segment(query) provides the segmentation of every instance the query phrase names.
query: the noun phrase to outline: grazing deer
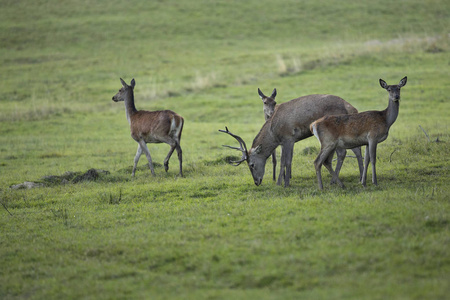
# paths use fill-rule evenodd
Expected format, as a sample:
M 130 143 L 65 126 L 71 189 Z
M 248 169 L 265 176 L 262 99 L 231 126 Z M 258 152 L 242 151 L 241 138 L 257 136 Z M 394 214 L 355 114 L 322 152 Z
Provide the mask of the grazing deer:
M 332 114 L 346 114 L 357 113 L 357 110 L 346 101 L 339 97 L 331 95 L 307 95 L 278 105 L 273 114 L 265 123 L 256 137 L 253 142 L 252 148 L 248 151 L 245 143 L 242 138 L 229 132 L 228 128 L 219 131 L 229 134 L 239 142 L 240 147 L 225 146 L 243 152 L 242 158 L 238 161 L 230 162 L 236 166 L 246 160 L 256 185 L 260 185 L 264 176 L 266 160 L 280 144 L 282 146 L 281 163 L 281 168 L 277 183 L 280 186 L 283 180 L 285 187 L 289 185 L 289 181 L 291 177 L 291 168 L 294 144 L 298 141 L 312 136 L 309 127 L 310 123 L 325 115 Z M 337 149 L 338 157 L 338 165 L 341 165 L 346 153 L 345 149 Z M 360 148 L 352 149 L 357 156 L 360 169 L 362 174 L 362 160 Z
M 165 172 L 169 170 L 169 159 L 176 148 L 179 161 L 179 175 L 183 177 L 182 170 L 182 150 L 180 146 L 180 141 L 184 123 L 184 119 L 181 116 L 170 110 L 152 111 L 137 110 L 134 103 L 134 93 L 135 81 L 133 78 L 129 87 L 121 77 L 122 87 L 116 95 L 111 98 L 114 102 L 124 101 L 126 110 L 127 119 L 130 125 L 131 137 L 139 144 L 136 155 L 134 159 L 134 165 L 131 176 L 135 176 L 136 166 L 143 151 L 146 155 L 152 175 L 155 175 L 151 156 L 146 143 L 165 143 L 170 144 L 171 148 L 164 161 Z
M 397 118 L 399 112 L 400 90 L 407 82 L 406 76 L 396 85 L 387 85 L 385 81 L 381 79 L 379 80 L 381 87 L 387 90 L 389 94 L 389 103 L 387 108 L 382 111 L 368 111 L 350 115 L 341 115 L 325 116 L 311 124 L 310 129 L 313 134 L 317 137 L 321 145 L 321 149 L 319 154 L 314 162 L 318 183 L 319 189 L 323 189 L 321 174 L 321 167 L 323 163 L 332 176 L 342 188 L 344 184 L 339 180 L 338 176 L 331 167 L 331 161 L 333 153 L 337 147 L 344 148 L 351 148 L 366 145 L 363 174 L 361 180 L 362 185 L 366 186 L 367 169 L 370 161 L 372 165 L 372 183 L 377 186 L 376 169 L 376 154 L 377 144 L 382 142 L 387 138 L 390 128 Z
M 273 94 L 269 97 L 268 97 L 263 94 L 259 88 L 258 89 L 258 93 L 260 97 L 263 102 L 263 109 L 266 122 L 273 114 L 275 109 L 276 103 L 275 98 L 277 94 L 277 92 L 275 88 L 272 93 Z M 276 148 L 271 155 L 272 156 L 273 172 L 273 179 L 275 182 L 276 178 L 276 167 L 277 163 L 276 154 Z

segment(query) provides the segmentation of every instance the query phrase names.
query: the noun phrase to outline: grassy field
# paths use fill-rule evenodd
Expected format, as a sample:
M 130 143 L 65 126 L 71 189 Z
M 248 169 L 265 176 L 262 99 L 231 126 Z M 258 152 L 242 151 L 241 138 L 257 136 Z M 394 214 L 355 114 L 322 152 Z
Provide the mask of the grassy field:
M 212 1 L 189 0 L 183 1 L 0 1 L 0 83 L 0 299 L 338 299 L 447 299 L 450 292 L 450 207 L 449 54 L 450 2 L 442 0 L 424 1 L 294 1 L 290 0 Z M 347 158 L 340 175 L 347 189 L 329 185 L 330 177 L 324 169 L 324 191 L 318 190 L 313 163 L 320 145 L 314 137 L 295 144 L 291 187 L 283 188 L 271 181 L 271 165 L 268 161 L 263 185 L 255 187 L 247 166 L 231 167 L 226 160 L 240 154 L 221 145 L 236 143 L 228 136 L 217 131 L 227 126 L 250 144 L 265 121 L 257 88 L 268 94 L 276 87 L 278 104 L 306 94 L 327 93 L 341 96 L 361 111 L 387 108 L 388 94 L 378 84 L 379 77 L 394 85 L 406 75 L 409 83 L 403 88 L 399 116 L 386 141 L 378 146 L 377 174 L 379 186 L 360 186 L 355 158 Z M 152 176 L 142 156 L 135 179 L 130 176 L 137 144 L 130 137 L 123 104 L 110 101 L 120 87 L 119 77 L 136 80 L 135 99 L 138 110 L 172 109 L 184 117 L 185 123 L 181 144 L 184 157 L 184 178 L 177 177 L 177 160 L 174 154 L 167 174 L 161 165 L 170 146 L 149 144 L 157 174 Z M 109 171 L 96 179 L 77 182 L 74 177 L 92 168 Z M 9 188 L 29 180 L 45 184 L 38 188 L 16 190 Z

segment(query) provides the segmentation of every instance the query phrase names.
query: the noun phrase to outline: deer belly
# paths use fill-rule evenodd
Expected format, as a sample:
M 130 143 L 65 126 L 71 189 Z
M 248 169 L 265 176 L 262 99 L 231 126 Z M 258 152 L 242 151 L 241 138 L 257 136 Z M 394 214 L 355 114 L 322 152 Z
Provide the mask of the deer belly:
M 161 143 L 163 142 L 162 139 L 161 139 L 157 137 L 148 135 L 150 136 L 144 136 L 144 141 L 147 143 Z
M 162 139 L 161 139 L 156 136 L 148 134 L 131 134 L 132 138 L 137 142 L 141 141 L 139 140 L 144 140 L 145 143 L 161 143 L 163 142 Z
M 357 147 L 364 145 L 367 145 L 367 137 L 360 136 L 356 137 L 348 136 L 344 136 L 338 139 L 337 147 L 347 149 L 349 149 Z

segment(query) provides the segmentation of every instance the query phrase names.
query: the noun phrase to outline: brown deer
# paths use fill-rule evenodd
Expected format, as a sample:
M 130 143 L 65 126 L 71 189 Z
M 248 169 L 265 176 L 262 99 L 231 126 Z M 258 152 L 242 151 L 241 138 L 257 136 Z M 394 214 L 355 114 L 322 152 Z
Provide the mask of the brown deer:
M 265 96 L 259 88 L 258 89 L 258 93 L 260 97 L 263 102 L 263 109 L 266 121 L 272 116 L 275 110 L 276 104 L 275 98 L 277 94 L 277 90 L 275 88 L 273 91 L 270 97 Z
M 136 155 L 134 159 L 134 165 L 131 176 L 135 176 L 136 166 L 143 151 L 146 155 L 152 175 L 155 175 L 151 156 L 146 143 L 166 143 L 170 145 L 170 150 L 164 161 L 164 166 L 166 173 L 169 168 L 169 159 L 176 148 L 179 162 L 179 175 L 183 177 L 182 170 L 182 150 L 180 146 L 180 141 L 184 123 L 184 119 L 181 116 L 170 110 L 152 111 L 137 110 L 134 101 L 134 94 L 135 80 L 132 78 L 131 85 L 127 85 L 121 77 L 122 88 L 118 92 L 112 99 L 114 102 L 124 101 L 126 110 L 127 119 L 130 125 L 131 137 L 139 144 Z
M 265 96 L 259 88 L 258 89 L 258 93 L 260 97 L 263 102 L 263 108 L 265 119 L 266 122 L 273 114 L 275 109 L 276 103 L 275 98 L 277 94 L 277 93 L 276 89 L 274 89 L 271 96 L 269 97 Z M 275 182 L 276 178 L 276 167 L 277 163 L 276 154 L 276 148 L 271 155 L 272 156 L 273 172 L 273 179 Z
M 242 158 L 238 161 L 230 162 L 236 166 L 246 160 L 256 185 L 260 185 L 264 176 L 266 160 L 280 144 L 282 146 L 281 163 L 281 168 L 277 183 L 280 186 L 283 180 L 285 187 L 289 185 L 294 144 L 301 140 L 312 136 L 309 127 L 310 123 L 325 115 L 332 114 L 348 114 L 357 113 L 356 109 L 346 101 L 339 97 L 331 95 L 307 95 L 281 104 L 277 106 L 271 118 L 267 120 L 256 137 L 253 142 L 252 148 L 248 151 L 245 143 L 242 138 L 229 132 L 228 128 L 219 131 L 229 134 L 239 142 L 240 147 L 225 146 L 243 152 Z M 346 153 L 346 149 L 337 149 L 338 157 L 338 165 L 341 165 Z M 362 160 L 360 148 L 352 149 L 355 153 L 358 159 L 359 166 L 362 174 Z
M 317 137 L 321 145 L 321 149 L 319 154 L 314 162 L 318 183 L 319 189 L 323 189 L 321 174 L 321 167 L 323 163 L 334 179 L 341 187 L 345 187 L 339 179 L 337 174 L 332 170 L 331 161 L 333 153 L 338 147 L 347 149 L 366 145 L 364 164 L 364 168 L 361 180 L 362 185 L 366 186 L 367 169 L 370 161 L 372 165 L 372 183 L 377 186 L 376 169 L 376 154 L 377 144 L 383 142 L 388 137 L 389 129 L 396 120 L 399 112 L 400 90 L 407 82 L 406 76 L 396 85 L 387 85 L 385 81 L 381 79 L 379 80 L 381 87 L 387 90 L 389 94 L 389 103 L 387 108 L 382 111 L 368 111 L 350 115 L 341 115 L 325 116 L 311 124 L 310 129 L 313 134 Z

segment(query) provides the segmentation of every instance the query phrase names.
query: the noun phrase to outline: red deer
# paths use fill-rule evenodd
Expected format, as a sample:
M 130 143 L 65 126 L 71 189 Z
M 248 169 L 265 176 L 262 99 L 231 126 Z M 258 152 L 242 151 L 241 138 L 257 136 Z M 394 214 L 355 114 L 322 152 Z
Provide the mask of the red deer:
M 134 101 L 134 93 L 135 81 L 133 78 L 130 86 L 126 84 L 121 77 L 122 87 L 116 95 L 111 98 L 114 102 L 124 101 L 125 105 L 127 119 L 130 125 L 131 137 L 139 144 L 136 155 L 134 159 L 134 165 L 131 176 L 135 176 L 136 166 L 143 151 L 146 155 L 152 175 L 155 175 L 151 156 L 146 143 L 166 143 L 170 145 L 170 150 L 164 161 L 164 166 L 166 173 L 169 168 L 169 160 L 175 149 L 177 151 L 179 163 L 179 175 L 183 177 L 182 170 L 182 150 L 180 146 L 180 141 L 184 123 L 184 119 L 181 116 L 170 110 L 152 111 L 137 110 Z
M 361 180 L 362 185 L 366 186 L 367 169 L 370 161 L 372 165 L 372 183 L 377 186 L 376 169 L 376 154 L 377 144 L 383 142 L 388 137 L 389 129 L 396 120 L 399 113 L 400 89 L 406 85 L 407 77 L 405 76 L 398 85 L 387 85 L 385 81 L 381 79 L 379 80 L 381 87 L 387 90 L 389 94 L 389 103 L 387 108 L 382 111 L 368 111 L 350 115 L 331 115 L 325 116 L 311 124 L 310 129 L 313 134 L 317 137 L 321 145 L 321 150 L 314 163 L 315 166 L 319 189 L 323 189 L 321 174 L 321 167 L 323 163 L 334 179 L 342 187 L 344 187 L 343 183 L 339 180 L 338 175 L 333 170 L 331 166 L 331 161 L 333 153 L 337 147 L 347 149 L 366 145 L 363 174 Z
M 258 93 L 260 97 L 263 102 L 263 108 L 265 119 L 266 122 L 273 114 L 275 109 L 276 103 L 275 98 L 277 94 L 277 92 L 275 88 L 272 93 L 273 94 L 269 97 L 268 97 L 263 94 L 259 88 L 258 89 Z M 275 182 L 276 178 L 276 167 L 277 163 L 276 154 L 276 148 L 271 155 L 272 156 L 273 172 L 273 179 Z
M 339 97 L 331 95 L 307 95 L 281 104 L 277 106 L 271 118 L 267 120 L 256 137 L 253 142 L 252 148 L 248 151 L 245 143 L 242 138 L 229 132 L 228 129 L 220 131 L 228 134 L 235 138 L 240 144 L 240 148 L 227 146 L 227 147 L 241 151 L 243 153 L 242 158 L 238 161 L 232 161 L 233 164 L 238 165 L 246 160 L 250 170 L 255 184 L 260 185 L 264 176 L 266 160 L 280 144 L 282 146 L 281 163 L 281 168 L 277 183 L 279 186 L 284 180 L 284 187 L 289 186 L 289 182 L 291 177 L 291 168 L 294 144 L 299 141 L 312 136 L 309 126 L 312 122 L 325 115 L 334 114 L 348 114 L 357 113 L 356 109 L 346 101 Z M 338 165 L 341 165 L 346 153 L 346 149 L 337 149 L 338 159 Z M 362 160 L 360 148 L 355 148 L 354 151 L 358 159 L 359 168 L 362 174 Z

